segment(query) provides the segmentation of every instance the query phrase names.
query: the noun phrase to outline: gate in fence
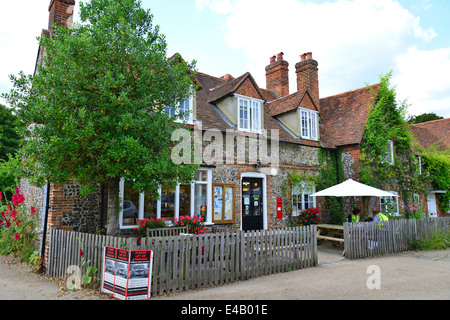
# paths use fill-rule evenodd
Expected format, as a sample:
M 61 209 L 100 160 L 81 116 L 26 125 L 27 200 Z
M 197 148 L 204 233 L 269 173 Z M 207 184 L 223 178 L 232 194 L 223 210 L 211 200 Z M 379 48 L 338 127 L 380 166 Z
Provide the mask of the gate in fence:
M 67 268 L 72 265 L 82 266 L 82 260 L 80 256 L 80 242 L 84 250 L 84 259 L 98 268 L 98 274 L 102 275 L 102 264 L 103 248 L 107 246 L 137 250 L 153 250 L 152 296 L 228 283 L 281 272 L 314 266 L 318 264 L 317 251 L 317 235 L 315 226 L 308 226 L 283 229 L 269 229 L 271 230 L 227 232 L 197 235 L 182 235 L 144 238 L 138 246 L 136 238 L 124 238 L 95 235 L 52 229 L 51 234 L 47 273 L 54 277 L 65 277 Z

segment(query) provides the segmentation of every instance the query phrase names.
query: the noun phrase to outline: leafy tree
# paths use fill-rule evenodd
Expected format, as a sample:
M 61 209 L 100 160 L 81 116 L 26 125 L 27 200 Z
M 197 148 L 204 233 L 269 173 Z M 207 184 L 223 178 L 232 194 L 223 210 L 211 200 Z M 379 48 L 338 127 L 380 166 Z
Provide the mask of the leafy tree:
M 443 117 L 441 116 L 439 116 L 434 113 L 423 113 L 423 114 L 416 116 L 411 117 L 411 118 L 408 122 L 408 123 L 413 124 L 421 123 L 436 120 L 443 119 Z
M 153 14 L 142 8 L 140 0 L 92 0 L 80 5 L 81 23 L 69 29 L 56 26 L 51 38 L 41 37 L 40 42 L 47 54 L 43 65 L 38 67 L 38 74 L 10 76 L 15 88 L 6 97 L 17 109 L 20 120 L 25 124 L 30 124 L 22 134 L 27 138 L 23 151 L 26 161 L 27 175 L 38 185 L 42 185 L 47 181 L 64 184 L 70 177 L 85 187 L 81 190 L 86 193 L 96 190 L 99 184 L 106 184 L 108 191 L 108 213 L 107 232 L 112 235 L 116 233 L 118 226 L 118 213 L 121 204 L 117 194 L 121 177 L 136 190 L 157 196 L 158 186 L 190 182 L 197 168 L 192 165 L 176 165 L 171 161 L 172 132 L 180 126 L 164 112 L 165 107 L 187 99 L 192 91 L 195 63 L 187 63 L 177 56 L 170 59 L 166 56 L 166 39 L 153 24 Z
M 8 154 L 15 155 L 20 144 L 21 139 L 17 128 L 18 122 L 17 117 L 12 110 L 1 104 L 0 105 L 0 159 L 7 160 L 8 158 Z

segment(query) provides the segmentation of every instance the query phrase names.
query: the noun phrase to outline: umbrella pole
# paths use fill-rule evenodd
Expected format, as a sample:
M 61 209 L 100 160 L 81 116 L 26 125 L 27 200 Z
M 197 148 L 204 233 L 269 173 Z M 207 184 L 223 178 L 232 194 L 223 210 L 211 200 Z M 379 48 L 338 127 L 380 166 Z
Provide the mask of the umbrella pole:
M 350 196 L 350 210 L 351 222 L 353 222 L 352 207 L 353 207 L 352 202 L 353 198 L 354 197 Z

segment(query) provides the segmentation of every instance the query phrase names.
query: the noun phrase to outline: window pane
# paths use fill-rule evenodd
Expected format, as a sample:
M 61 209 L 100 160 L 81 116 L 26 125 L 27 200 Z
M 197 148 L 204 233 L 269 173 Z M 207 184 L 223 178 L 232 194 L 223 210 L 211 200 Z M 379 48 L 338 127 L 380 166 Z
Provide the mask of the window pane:
M 308 122 L 308 113 L 305 111 L 301 111 L 301 133 L 303 137 L 309 137 Z
M 202 170 L 198 170 L 200 171 L 197 171 L 195 177 L 195 181 L 197 181 L 206 182 L 207 180 L 207 171 Z
M 215 186 L 217 187 L 214 187 L 214 214 L 213 219 L 214 221 L 218 221 L 223 219 L 223 209 L 222 211 L 223 205 L 223 188 L 219 186 Z
M 252 120 L 251 129 L 255 131 L 259 131 L 260 129 L 260 103 L 258 102 L 252 102 Z
M 304 209 L 312 208 L 313 206 L 312 197 L 309 196 L 309 194 L 304 194 Z
M 179 190 L 179 216 L 191 215 L 191 185 L 180 185 Z
M 194 215 L 200 216 L 206 219 L 206 210 L 207 204 L 206 206 L 207 192 L 207 185 L 203 184 L 195 184 L 194 189 Z
M 315 113 L 310 113 L 310 123 L 310 135 L 311 139 L 316 139 L 317 137 L 317 129 L 316 122 L 317 117 Z
M 163 217 L 169 220 L 173 220 L 175 216 L 175 188 L 169 188 L 168 186 L 164 186 L 161 190 L 161 217 Z
M 239 112 L 239 127 L 243 129 L 248 129 L 248 119 L 249 117 L 248 112 L 249 114 L 248 105 L 248 101 L 244 100 L 239 100 L 240 105 Z
M 166 107 L 165 110 L 166 114 L 170 117 L 174 117 L 175 115 L 175 109 L 172 107 Z
M 144 218 L 147 219 L 152 218 L 150 217 L 157 218 L 157 201 L 153 196 L 145 194 L 144 199 Z
M 123 207 L 122 220 L 122 226 L 133 226 L 138 224 L 138 220 L 139 216 L 138 214 L 139 206 L 139 192 L 133 189 L 125 182 L 124 191 Z
M 190 112 L 190 101 L 189 99 L 180 103 L 180 113 L 183 113 L 183 115 L 180 119 L 185 121 L 189 121 L 190 117 L 189 110 Z

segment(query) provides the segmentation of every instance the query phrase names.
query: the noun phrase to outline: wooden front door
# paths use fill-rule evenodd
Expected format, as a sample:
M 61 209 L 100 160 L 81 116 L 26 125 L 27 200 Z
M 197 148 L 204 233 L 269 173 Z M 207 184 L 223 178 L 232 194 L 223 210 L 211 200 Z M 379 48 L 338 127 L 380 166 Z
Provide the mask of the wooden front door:
M 263 223 L 263 194 L 264 196 L 263 187 L 263 179 L 259 178 L 243 178 L 242 183 L 242 227 L 243 231 L 254 230 L 260 230 L 264 228 Z

